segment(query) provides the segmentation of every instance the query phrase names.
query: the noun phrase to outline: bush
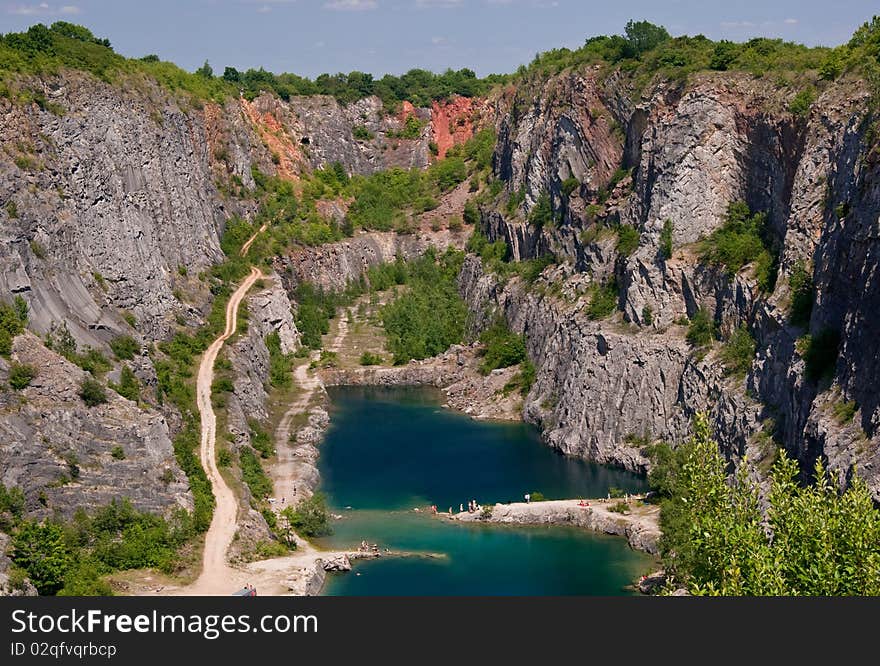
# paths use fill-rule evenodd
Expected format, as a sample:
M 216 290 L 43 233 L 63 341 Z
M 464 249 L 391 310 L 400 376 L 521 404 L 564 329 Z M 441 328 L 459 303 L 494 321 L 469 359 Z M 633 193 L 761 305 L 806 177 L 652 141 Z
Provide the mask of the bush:
M 642 318 L 644 326 L 651 326 L 653 323 L 653 313 L 652 309 L 649 305 L 645 305 L 642 310 Z
M 463 215 L 463 220 L 465 224 L 474 225 L 478 223 L 480 218 L 478 209 L 476 205 L 473 201 L 469 200 L 464 204 Z
M 714 320 L 707 309 L 701 307 L 690 321 L 686 339 L 694 347 L 703 347 L 712 343 L 716 336 L 716 325 Z
M 109 343 L 111 349 L 116 357 L 121 360 L 131 360 L 140 350 L 140 346 L 134 338 L 128 335 L 123 335 L 115 338 Z
M 791 114 L 798 116 L 806 116 L 808 113 L 815 99 L 815 92 L 811 87 L 800 91 L 793 99 L 790 103 L 788 109 Z
M 126 456 L 123 447 L 119 445 L 117 445 L 112 448 L 110 453 L 113 458 L 117 460 L 122 460 L 126 458 Z
M 818 461 L 815 467 L 812 486 L 798 484 L 799 467 L 781 451 L 771 473 L 769 489 L 760 489 L 744 467 L 730 480 L 726 462 L 713 439 L 705 413 L 695 418 L 693 437 L 653 464 L 663 464 L 667 488 L 661 506 L 661 553 L 666 572 L 693 594 L 724 595 L 803 595 L 836 596 L 880 594 L 880 515 L 874 507 L 866 484 L 855 474 L 848 490 L 842 494 Z
M 549 226 L 554 223 L 554 215 L 549 194 L 545 191 L 540 194 L 535 204 L 529 213 L 528 222 L 539 229 L 545 226 Z
M 792 325 L 804 327 L 808 325 L 810 320 L 815 296 L 815 290 L 811 276 L 802 260 L 794 264 L 789 280 L 792 296 L 791 307 L 789 315 L 789 320 Z
M 295 507 L 288 507 L 281 512 L 288 519 L 290 526 L 299 534 L 308 538 L 324 536 L 331 533 L 329 514 L 323 494 L 315 493 L 309 498 L 301 500 Z
M 252 447 L 260 453 L 261 458 L 270 458 L 275 452 L 272 440 L 268 433 L 263 430 L 259 422 L 251 418 L 248 422 L 250 433 L 250 442 Z
M 87 377 L 81 382 L 79 395 L 84 402 L 88 407 L 93 407 L 107 402 L 107 398 L 105 390 L 102 384 L 97 380 L 91 377 Z
M 366 141 L 374 139 L 374 134 L 368 130 L 364 125 L 358 125 L 353 128 L 353 137 L 357 140 L 361 140 Z
M 614 512 L 622 514 L 627 514 L 631 511 L 628 503 L 624 501 L 620 501 L 608 507 L 608 510 Z
M 273 387 L 280 388 L 284 388 L 289 387 L 292 383 L 292 378 L 291 373 L 293 362 L 293 354 L 284 354 L 281 349 L 280 337 L 278 332 L 274 331 L 265 337 L 265 343 L 269 352 L 270 362 L 269 375 L 270 383 Z
M 624 257 L 630 256 L 638 247 L 640 238 L 640 234 L 635 228 L 630 225 L 621 224 L 617 228 L 617 234 L 618 238 L 616 248 L 619 254 Z
M 858 409 L 858 404 L 854 401 L 839 400 L 832 405 L 832 412 L 839 425 L 843 425 L 852 422 L 855 414 Z
M 23 332 L 27 324 L 28 314 L 28 308 L 26 303 L 21 296 L 16 296 L 12 305 L 0 301 L 0 356 L 9 356 L 12 349 L 12 342 L 15 337 Z
M 19 528 L 12 540 L 12 561 L 27 572 L 29 578 L 41 595 L 51 595 L 57 593 L 63 586 L 65 577 L 72 563 L 72 556 L 65 542 L 62 528 L 55 523 L 47 522 L 42 524 L 26 520 Z
M 119 385 L 110 383 L 110 387 L 120 395 L 134 402 L 140 401 L 140 385 L 133 371 L 127 365 L 123 365 L 120 375 L 120 380 Z
M 723 225 L 700 244 L 701 259 L 712 264 L 726 267 L 731 276 L 737 273 L 746 265 L 753 263 L 760 288 L 765 291 L 772 290 L 776 277 L 776 252 L 769 236 L 766 213 L 752 213 L 744 202 L 733 202 L 728 207 Z
M 499 317 L 493 324 L 480 335 L 480 341 L 486 346 L 479 369 L 482 374 L 487 374 L 493 370 L 516 365 L 527 359 L 525 340 L 523 336 L 511 332 L 505 321 Z
M 660 254 L 663 259 L 667 260 L 671 258 L 673 253 L 673 228 L 671 220 L 667 218 L 664 222 L 660 237 Z
M 9 383 L 12 388 L 16 390 L 21 390 L 27 387 L 37 375 L 37 371 L 34 366 L 25 364 L 11 363 L 9 370 Z
M 756 343 L 747 327 L 742 325 L 734 331 L 721 349 L 720 358 L 725 367 L 725 374 L 743 378 L 748 372 L 754 360 L 756 348 Z
M 529 493 L 529 502 L 540 502 L 547 501 L 543 493 L 539 491 L 533 491 Z
M 383 363 L 383 359 L 380 355 L 374 354 L 370 352 L 364 352 L 360 358 L 360 364 L 363 366 L 380 365 Z
M 273 486 L 271 481 L 263 469 L 258 456 L 253 449 L 247 446 L 244 446 L 240 449 L 239 456 L 242 478 L 250 490 L 252 497 L 259 502 L 264 496 L 273 494 Z
M 618 290 L 616 282 L 614 280 L 602 285 L 594 285 L 591 290 L 591 299 L 586 311 L 589 319 L 594 320 L 604 319 L 609 316 L 617 309 L 618 301 Z

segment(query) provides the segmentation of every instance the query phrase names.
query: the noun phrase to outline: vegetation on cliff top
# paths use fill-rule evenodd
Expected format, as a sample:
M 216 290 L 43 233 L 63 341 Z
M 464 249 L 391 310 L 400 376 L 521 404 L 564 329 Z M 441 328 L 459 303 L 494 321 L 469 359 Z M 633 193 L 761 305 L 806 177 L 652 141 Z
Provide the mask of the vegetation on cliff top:
M 498 75 L 479 78 L 470 69 L 448 70 L 439 74 L 420 69 L 413 69 L 400 76 L 387 75 L 377 80 L 369 73 L 354 71 L 350 73 L 322 74 L 313 80 L 290 73 L 274 74 L 261 68 L 241 72 L 233 67 L 226 67 L 222 76 L 215 76 L 213 69 L 207 62 L 194 73 L 186 72 L 172 63 L 162 61 L 154 54 L 138 59 L 128 59 L 114 52 L 109 40 L 97 38 L 85 27 L 59 21 L 48 27 L 43 24 L 32 25 L 26 32 L 0 35 L 0 71 L 30 74 L 54 74 L 65 68 L 89 72 L 102 80 L 110 82 L 120 75 L 140 73 L 150 76 L 172 91 L 184 91 L 198 99 L 219 101 L 242 93 L 251 100 L 262 91 L 272 92 L 286 100 L 295 95 L 332 95 L 344 105 L 372 95 L 378 96 L 389 110 L 407 100 L 417 106 L 430 106 L 432 101 L 445 99 L 456 95 L 471 97 L 486 94 L 493 85 L 505 81 L 507 77 Z
M 662 497 L 660 546 L 665 567 L 677 586 L 686 586 L 693 594 L 720 595 L 810 595 L 831 596 L 880 594 L 880 513 L 873 507 L 871 492 L 856 474 L 849 489 L 841 493 L 819 462 L 815 465 L 813 485 L 805 487 L 797 484 L 798 466 L 780 450 L 766 497 L 766 511 L 762 509 L 761 489 L 748 475 L 744 465 L 734 479 L 728 479 L 726 462 L 712 436 L 706 415 L 695 417 L 693 438 L 673 449 L 663 444 L 653 449 L 654 464 L 648 479 Z

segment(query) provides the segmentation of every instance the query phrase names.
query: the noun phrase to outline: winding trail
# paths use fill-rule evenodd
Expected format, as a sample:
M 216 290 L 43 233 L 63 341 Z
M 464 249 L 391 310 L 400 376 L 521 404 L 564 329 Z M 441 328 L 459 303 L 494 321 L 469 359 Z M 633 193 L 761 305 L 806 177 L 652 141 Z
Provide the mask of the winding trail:
M 310 362 L 320 357 L 320 352 L 313 351 L 308 361 L 297 366 L 294 372 L 295 383 L 304 391 L 288 408 L 282 417 L 275 431 L 275 446 L 277 454 L 277 460 L 271 471 L 273 483 L 275 506 L 283 507 L 282 499 L 289 500 L 288 504 L 294 504 L 304 495 L 299 491 L 303 486 L 297 473 L 297 449 L 290 441 L 293 420 L 296 415 L 308 411 L 310 402 L 315 392 L 323 389 L 323 384 L 317 372 L 309 373 Z M 338 318 L 338 328 L 333 340 L 327 347 L 328 351 L 339 352 L 348 334 L 348 319 L 343 311 Z M 294 486 L 298 489 L 294 493 Z
M 215 360 L 224 343 L 236 331 L 238 309 L 247 292 L 264 274 L 253 266 L 250 273 L 232 295 L 227 305 L 225 330 L 208 348 L 203 356 L 199 367 L 196 386 L 197 404 L 201 419 L 200 461 L 208 476 L 216 502 L 211 524 L 206 534 L 204 547 L 202 572 L 190 590 L 195 594 L 228 594 L 232 570 L 226 562 L 226 554 L 236 531 L 238 503 L 234 494 L 220 474 L 215 458 L 216 418 L 211 401 L 211 390 Z

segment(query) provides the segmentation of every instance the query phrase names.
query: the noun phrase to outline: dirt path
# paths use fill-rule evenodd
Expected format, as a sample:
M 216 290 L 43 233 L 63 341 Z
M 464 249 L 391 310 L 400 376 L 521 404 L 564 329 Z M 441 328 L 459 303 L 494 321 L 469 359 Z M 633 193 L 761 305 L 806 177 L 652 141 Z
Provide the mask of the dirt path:
M 238 507 L 237 499 L 219 472 L 215 458 L 216 418 L 211 401 L 211 390 L 214 366 L 217 356 L 224 343 L 236 330 L 238 309 L 247 292 L 263 275 L 259 269 L 254 268 L 232 295 L 227 305 L 225 331 L 207 348 L 199 367 L 196 386 L 197 404 L 201 419 L 200 461 L 211 483 L 216 504 L 211 524 L 205 538 L 202 573 L 192 587 L 192 592 L 198 594 L 211 594 L 228 593 L 229 580 L 231 569 L 226 562 L 226 553 L 235 533 Z
M 258 235 L 266 230 L 269 224 L 263 224 L 258 231 L 253 234 L 242 246 L 240 252 L 240 256 L 244 257 L 247 253 L 257 236 Z
M 277 453 L 277 459 L 270 472 L 273 482 L 274 506 L 280 508 L 295 503 L 303 496 L 301 478 L 298 470 L 297 447 L 290 442 L 293 421 L 296 416 L 307 411 L 316 391 L 323 390 L 323 384 L 317 372 L 309 370 L 310 363 L 320 357 L 320 352 L 314 350 L 306 362 L 296 367 L 294 377 L 296 385 L 304 391 L 289 407 L 282 417 L 275 432 L 275 446 Z M 344 311 L 339 314 L 337 331 L 332 341 L 327 347 L 328 351 L 339 352 L 348 334 L 348 319 Z

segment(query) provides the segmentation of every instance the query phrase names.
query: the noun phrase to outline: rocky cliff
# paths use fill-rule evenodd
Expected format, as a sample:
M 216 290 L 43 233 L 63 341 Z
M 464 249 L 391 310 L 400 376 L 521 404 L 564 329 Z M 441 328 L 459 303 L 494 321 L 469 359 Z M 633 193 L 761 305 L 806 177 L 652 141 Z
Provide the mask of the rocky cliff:
M 535 286 L 516 279 L 506 284 L 486 275 L 477 259 L 468 261 L 462 275 L 462 291 L 476 313 L 500 309 L 515 329 L 524 333 L 540 370 L 524 411 L 528 419 L 543 425 L 548 442 L 564 451 L 633 468 L 644 466 L 644 441 L 681 438 L 694 409 L 711 409 L 720 440 L 731 457 L 772 462 L 775 446 L 769 432 L 808 469 L 819 456 L 836 469 L 843 484 L 857 468 L 880 499 L 880 455 L 877 322 L 867 312 L 880 296 L 875 284 L 878 267 L 878 204 L 876 136 L 868 110 L 869 91 L 860 81 L 844 79 L 824 88 L 805 114 L 787 110 L 796 91 L 737 73 L 693 75 L 687 84 L 660 82 L 639 97 L 616 74 L 603 80 L 592 67 L 552 77 L 544 86 L 502 101 L 494 169 L 510 194 L 523 193 L 518 210 L 497 202 L 482 207 L 482 228 L 491 240 L 504 239 L 511 259 L 522 260 L 553 252 L 561 268 L 547 270 Z M 697 243 L 722 225 L 727 206 L 736 200 L 768 215 L 768 244 L 778 252 L 778 278 L 765 291 L 750 266 L 736 275 L 704 263 Z M 701 307 L 709 310 L 723 338 L 744 324 L 756 340 L 757 355 L 745 382 L 725 376 L 715 348 L 702 359 L 685 340 L 681 317 L 693 317 Z M 805 374 L 803 335 L 821 336 L 827 330 L 840 337 L 839 353 L 830 376 L 818 380 Z M 808 326 L 790 324 L 790 276 L 796 266 L 806 266 L 815 286 L 815 304 Z M 586 312 L 591 286 L 615 283 L 618 313 L 603 321 L 591 321 Z M 638 246 L 627 256 L 617 251 L 617 225 L 631 225 L 638 234 Z M 527 220 L 543 192 L 549 194 L 553 221 L 538 227 Z M 661 246 L 664 225 L 671 230 L 672 255 L 665 258 Z M 851 422 L 836 406 L 858 406 Z

